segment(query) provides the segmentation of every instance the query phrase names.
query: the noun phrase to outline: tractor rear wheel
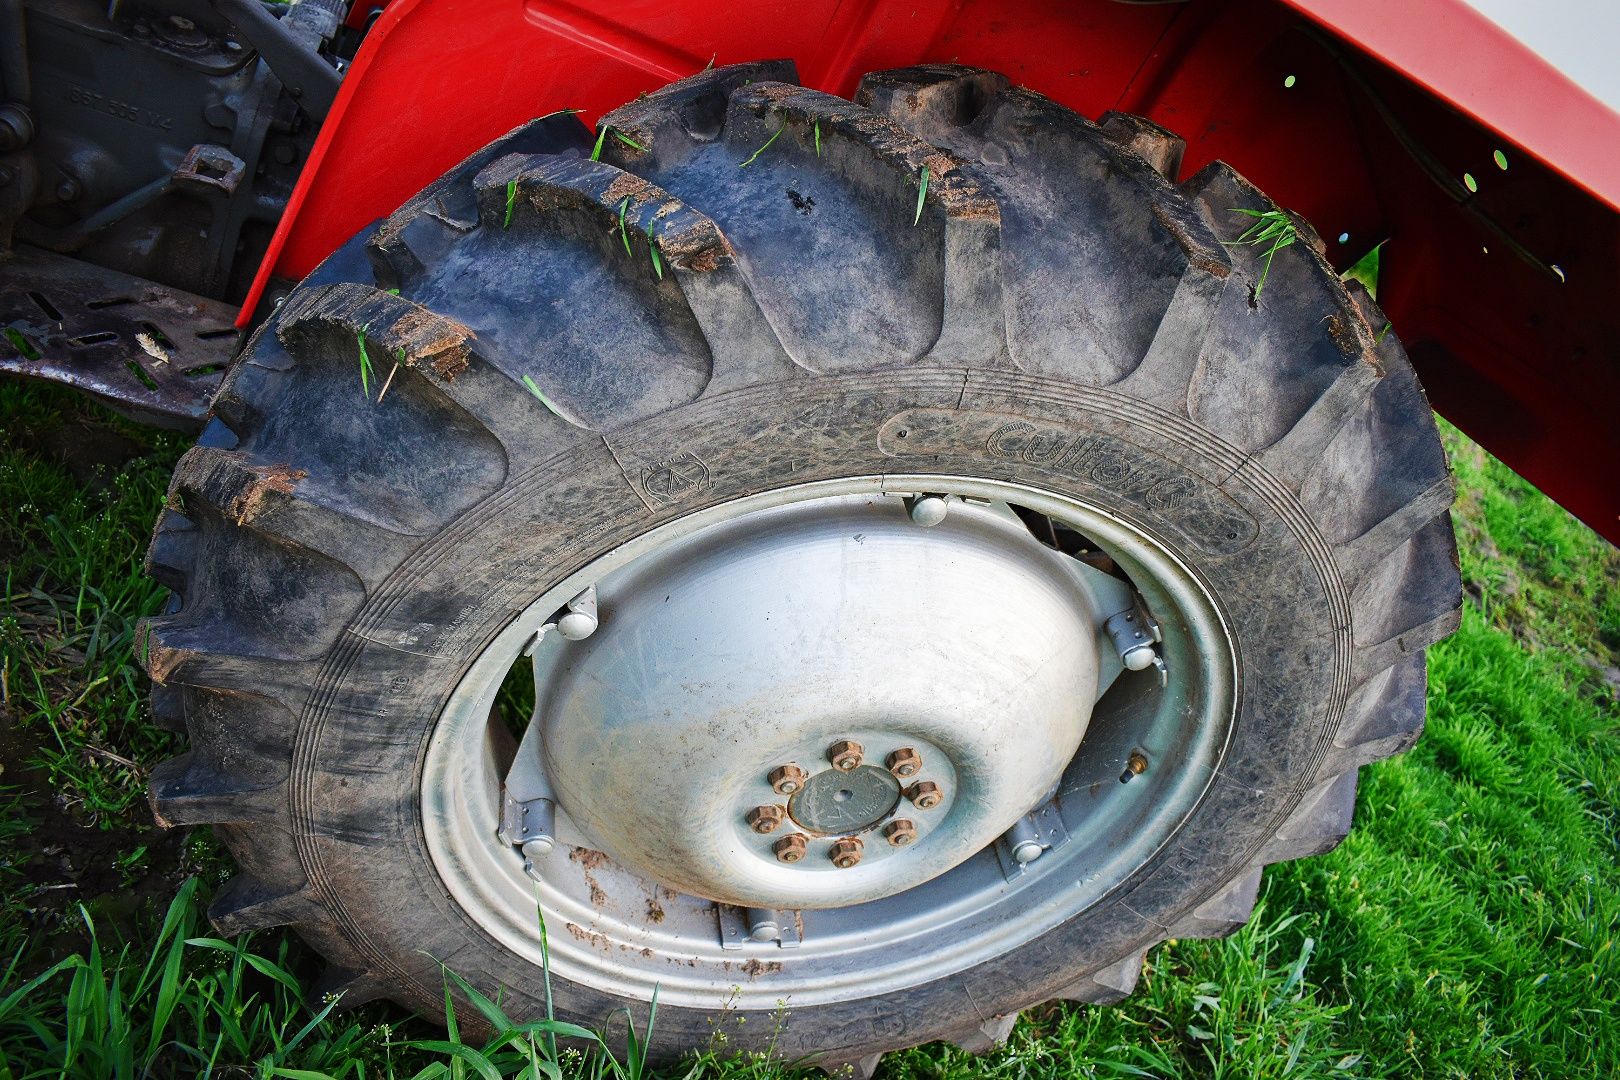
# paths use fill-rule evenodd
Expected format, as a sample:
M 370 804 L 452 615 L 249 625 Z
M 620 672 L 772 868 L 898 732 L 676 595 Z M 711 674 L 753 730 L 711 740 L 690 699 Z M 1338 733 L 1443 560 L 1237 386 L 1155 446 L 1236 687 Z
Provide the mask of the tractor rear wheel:
M 213 824 L 242 866 L 211 912 L 223 932 L 290 924 L 332 961 L 330 988 L 439 1011 L 442 961 L 522 1019 L 545 1015 L 542 926 L 557 1015 L 591 1025 L 658 1000 L 655 1049 L 668 1057 L 711 1040 L 869 1072 L 883 1051 L 937 1039 L 980 1050 L 1004 1036 L 1020 1008 L 1051 998 L 1108 1003 L 1131 992 L 1146 950 L 1164 938 L 1226 935 L 1248 919 L 1264 865 L 1329 850 L 1348 830 L 1360 766 L 1409 747 L 1423 723 L 1426 647 L 1456 626 L 1459 595 L 1446 464 L 1421 387 L 1370 298 L 1340 285 L 1310 231 L 1219 162 L 1176 184 L 1181 142 L 1143 119 L 1109 114 L 1095 124 L 992 73 L 942 65 L 868 75 L 853 103 L 796 86 L 791 64 L 763 63 L 707 71 L 609 114 L 599 141 L 567 117 L 542 120 L 491 144 L 337 254 L 289 297 L 227 375 L 202 441 L 181 462 L 148 562 L 177 595 L 145 629 L 158 716 L 185 723 L 193 748 L 153 776 L 151 802 L 165 824 Z M 1272 250 L 1236 242 L 1259 214 L 1299 242 Z M 532 672 L 533 706 L 509 707 Z

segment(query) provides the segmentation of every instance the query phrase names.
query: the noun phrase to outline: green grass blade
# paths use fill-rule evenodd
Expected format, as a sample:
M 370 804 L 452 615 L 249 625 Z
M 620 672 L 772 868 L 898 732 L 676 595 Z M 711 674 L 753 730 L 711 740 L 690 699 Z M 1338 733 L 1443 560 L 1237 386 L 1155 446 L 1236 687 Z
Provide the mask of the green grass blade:
M 552 413 L 561 419 L 568 420 L 564 415 L 539 388 L 530 375 L 524 374 L 521 380 L 526 389 Z
M 514 179 L 507 183 L 505 210 L 502 227 L 504 231 L 509 228 L 513 215 L 518 188 L 518 181 Z
M 930 168 L 925 165 L 922 170 L 913 224 L 914 228 L 919 222 L 927 194 L 930 178 Z
M 766 142 L 753 152 L 748 159 L 739 163 L 739 167 L 746 167 L 752 164 L 765 150 L 771 146 L 781 134 L 784 128 L 779 128 L 770 137 Z
M 646 230 L 646 237 L 653 266 L 658 280 L 662 280 L 664 275 L 661 258 L 654 236 L 654 224 L 649 223 Z

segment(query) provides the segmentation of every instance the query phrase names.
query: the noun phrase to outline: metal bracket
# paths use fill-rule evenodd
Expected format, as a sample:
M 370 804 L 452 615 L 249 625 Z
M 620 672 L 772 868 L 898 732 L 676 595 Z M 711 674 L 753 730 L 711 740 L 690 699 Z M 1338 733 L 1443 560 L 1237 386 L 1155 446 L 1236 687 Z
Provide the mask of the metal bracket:
M 1044 803 L 1016 823 L 995 842 L 994 849 L 1005 879 L 1012 882 L 1023 876 L 1044 853 L 1067 842 L 1069 833 L 1061 818 L 1055 798 L 1048 798 Z M 1039 852 L 1031 853 L 1031 848 L 1039 847 Z
M 591 636 L 599 626 L 596 586 L 593 584 L 574 597 L 549 620 L 540 627 L 524 650 L 524 656 L 533 656 L 548 632 L 555 630 L 564 638 L 570 640 L 582 640 Z
M 520 848 L 525 858 L 524 872 L 534 880 L 541 880 L 537 864 L 537 860 L 555 848 L 555 803 L 549 798 L 537 798 L 519 802 L 509 792 L 503 790 L 502 818 L 498 833 L 503 842 Z
M 802 942 L 802 930 L 799 911 L 745 908 L 724 904 L 715 904 L 721 947 L 728 951 L 742 950 L 746 945 L 775 942 L 778 947 L 785 949 L 798 948 Z
M 1167 684 L 1167 667 L 1154 646 L 1163 639 L 1158 623 L 1134 606 L 1109 617 L 1102 625 L 1126 670 L 1137 671 L 1152 667 L 1158 669 L 1161 685 Z

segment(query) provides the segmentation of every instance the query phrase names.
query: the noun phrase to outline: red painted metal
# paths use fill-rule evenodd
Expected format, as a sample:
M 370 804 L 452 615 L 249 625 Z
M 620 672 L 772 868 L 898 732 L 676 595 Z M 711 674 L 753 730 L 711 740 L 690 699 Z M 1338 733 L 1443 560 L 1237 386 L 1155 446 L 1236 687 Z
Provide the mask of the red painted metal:
M 987 66 L 1092 116 L 1111 108 L 1141 112 L 1187 137 L 1188 172 L 1219 156 L 1317 226 L 1341 267 L 1385 239 L 1380 299 L 1413 356 L 1438 409 L 1610 539 L 1620 540 L 1620 427 L 1610 418 L 1620 390 L 1620 119 L 1458 0 L 1198 0 L 1186 4 L 1132 5 L 1099 0 L 760 0 L 745 9 L 710 0 L 394 0 L 373 25 L 316 146 L 243 314 L 244 324 L 271 273 L 298 278 L 368 222 L 387 213 L 471 150 L 531 117 L 570 106 L 589 118 L 707 64 L 789 55 L 807 85 L 849 95 L 863 71 L 932 60 Z M 354 15 L 363 22 L 376 4 L 361 2 Z

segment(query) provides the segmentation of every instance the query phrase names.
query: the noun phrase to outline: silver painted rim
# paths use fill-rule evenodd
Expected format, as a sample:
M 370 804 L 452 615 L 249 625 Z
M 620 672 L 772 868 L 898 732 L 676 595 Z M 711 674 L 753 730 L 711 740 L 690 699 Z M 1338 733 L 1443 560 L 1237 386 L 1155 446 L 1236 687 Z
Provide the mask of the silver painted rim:
M 1216 605 L 1193 571 L 1140 529 L 1072 498 L 1006 482 L 937 476 L 857 477 L 779 489 L 692 513 L 612 550 L 556 584 L 509 625 L 476 659 L 447 703 L 431 739 L 422 777 L 423 824 L 431 858 L 446 887 L 470 920 L 506 947 L 539 965 L 542 954 L 536 903 L 547 921 L 551 970 L 557 977 L 632 998 L 701 1009 L 806 1006 L 888 993 L 979 965 L 1047 932 L 1101 899 L 1153 856 L 1184 823 L 1212 781 L 1231 732 L 1235 679 L 1233 648 Z M 1061 771 L 1053 811 L 1068 837 L 1022 870 L 1007 858 L 1005 845 L 987 845 L 943 873 L 883 897 L 788 915 L 803 939 L 794 949 L 775 941 L 723 942 L 722 924 L 737 913 L 645 877 L 589 848 L 563 843 L 537 864 L 540 882 L 531 881 L 516 850 L 497 836 L 506 748 L 489 717 L 502 681 L 545 621 L 588 587 L 656 561 L 658 553 L 775 510 L 805 518 L 862 503 L 883 514 L 922 492 L 1033 511 L 1084 535 L 1124 572 L 1162 628 L 1166 684 L 1151 669 L 1122 675 L 1095 705 L 1077 750 Z M 1129 769 L 1133 757 L 1147 768 L 1138 779 Z

